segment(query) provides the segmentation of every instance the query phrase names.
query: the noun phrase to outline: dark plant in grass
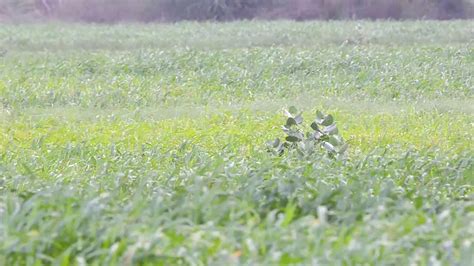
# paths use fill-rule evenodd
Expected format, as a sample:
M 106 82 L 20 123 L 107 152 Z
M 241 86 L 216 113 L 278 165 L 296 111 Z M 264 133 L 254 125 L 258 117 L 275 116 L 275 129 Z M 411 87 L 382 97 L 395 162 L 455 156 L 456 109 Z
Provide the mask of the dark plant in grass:
M 286 110 L 284 112 L 287 118 L 285 125 L 282 126 L 282 130 L 287 136 L 282 140 L 278 138 L 267 143 L 270 151 L 281 156 L 286 151 L 295 150 L 299 155 L 307 156 L 322 152 L 327 154 L 330 158 L 341 158 L 345 153 L 348 147 L 343 138 L 339 135 L 339 131 L 331 114 L 326 115 L 319 111 L 317 111 L 315 120 L 311 123 L 309 128 L 304 126 L 302 114 L 293 106 Z

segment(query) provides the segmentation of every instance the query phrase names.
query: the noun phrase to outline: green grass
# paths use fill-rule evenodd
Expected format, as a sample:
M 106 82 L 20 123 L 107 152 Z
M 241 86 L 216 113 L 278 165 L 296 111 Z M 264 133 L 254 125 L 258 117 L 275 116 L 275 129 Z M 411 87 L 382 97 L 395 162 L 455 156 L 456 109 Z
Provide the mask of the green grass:
M 275 22 L 195 23 L 103 26 L 71 24 L 0 25 L 0 226 L 0 265 L 156 265 L 309 264 L 364 265 L 447 264 L 470 265 L 474 251 L 474 139 L 474 51 L 472 21 L 434 22 L 299 22 Z M 294 152 L 276 158 L 266 151 L 265 141 L 284 135 L 280 128 L 283 120 L 281 109 L 295 104 L 309 120 L 318 109 L 334 115 L 342 135 L 350 145 L 346 161 L 335 161 L 323 155 L 303 159 Z

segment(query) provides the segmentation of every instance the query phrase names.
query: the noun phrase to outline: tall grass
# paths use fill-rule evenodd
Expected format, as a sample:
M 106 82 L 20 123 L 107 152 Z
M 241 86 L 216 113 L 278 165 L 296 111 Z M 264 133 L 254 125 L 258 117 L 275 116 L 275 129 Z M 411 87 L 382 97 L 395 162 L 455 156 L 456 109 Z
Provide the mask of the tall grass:
M 452 265 L 471 265 L 474 244 L 474 140 L 472 21 L 372 22 L 248 22 L 204 23 L 94 25 L 61 23 L 2 25 L 0 32 L 0 218 L 0 265 Z M 322 109 L 334 115 L 340 133 L 349 144 L 347 156 L 338 161 L 318 153 L 308 157 L 288 150 L 283 156 L 269 154 L 264 142 L 281 136 L 281 107 L 296 104 L 308 119 L 316 118 L 316 109 Z

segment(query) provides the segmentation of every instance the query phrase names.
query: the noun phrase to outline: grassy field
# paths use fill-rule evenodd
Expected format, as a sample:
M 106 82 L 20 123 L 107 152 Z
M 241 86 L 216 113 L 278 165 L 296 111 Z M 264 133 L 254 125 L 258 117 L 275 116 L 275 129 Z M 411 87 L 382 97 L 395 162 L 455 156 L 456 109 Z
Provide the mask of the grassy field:
M 300 265 L 471 265 L 474 251 L 474 21 L 425 22 L 299 22 L 241 22 L 218 24 L 208 23 L 96 25 L 64 24 L 0 24 L 0 265 Z M 306 120 L 313 120 L 317 109 L 332 114 L 349 147 L 345 160 L 333 160 L 323 153 L 304 157 L 292 151 L 276 157 L 267 151 L 266 141 L 283 136 L 280 126 L 285 120 L 282 109 L 292 105 L 301 109 Z

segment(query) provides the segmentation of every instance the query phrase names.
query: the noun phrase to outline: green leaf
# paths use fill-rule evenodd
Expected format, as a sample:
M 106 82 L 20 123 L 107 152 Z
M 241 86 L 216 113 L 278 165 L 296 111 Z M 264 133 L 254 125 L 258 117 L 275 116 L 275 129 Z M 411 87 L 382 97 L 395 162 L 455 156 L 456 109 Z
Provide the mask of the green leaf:
M 335 135 L 331 135 L 328 140 L 328 142 L 332 144 L 334 146 L 340 146 L 342 143 L 342 141 L 339 136 Z
M 348 148 L 348 144 L 346 143 L 342 145 L 338 152 L 340 154 L 342 154 L 346 152 Z
M 323 120 L 325 117 L 325 115 L 321 112 L 318 110 L 317 113 L 317 119 Z
M 275 139 L 275 140 L 272 145 L 275 149 L 276 148 L 280 146 L 281 142 L 279 138 Z
M 304 134 L 300 132 L 296 131 L 290 131 L 288 134 L 288 136 L 286 138 L 287 141 L 291 142 L 295 142 L 300 141 L 304 139 Z
M 290 117 L 289 117 L 286 122 L 286 125 L 284 125 L 288 128 L 289 128 L 294 125 L 297 125 L 297 122 L 294 118 Z
M 417 197 L 416 199 L 415 197 L 414 204 L 416 209 L 419 209 L 423 207 L 423 198 L 421 197 Z
M 278 264 L 281 265 L 297 265 L 301 264 L 305 261 L 303 258 L 297 257 L 292 257 L 293 256 L 287 253 L 286 253 L 282 255 Z
M 290 201 L 286 206 L 285 208 L 284 215 L 284 219 L 282 223 L 282 226 L 286 227 L 287 226 L 292 222 L 295 216 L 297 208 L 297 205 Z
M 322 134 L 318 131 L 317 131 L 313 133 L 312 136 L 315 140 L 319 140 L 322 136 Z
M 322 141 L 322 146 L 328 151 L 332 153 L 334 153 L 336 151 L 334 146 L 330 143 L 325 141 L 323 143 Z
M 295 122 L 299 125 L 300 124 L 303 122 L 303 118 L 301 112 L 300 114 L 294 117 Z
M 334 124 L 333 124 L 329 126 L 325 128 L 324 128 L 323 132 L 327 134 L 333 135 L 338 134 L 338 129 L 336 125 Z
M 324 119 L 321 124 L 325 126 L 331 126 L 329 125 L 333 124 L 334 120 L 332 115 L 327 115 Z
M 290 114 L 294 115 L 293 116 L 297 115 L 298 111 L 296 107 L 294 106 L 290 106 L 288 110 Z
M 311 124 L 311 128 L 316 131 L 320 130 L 319 129 L 319 127 L 316 121 Z
M 286 139 L 288 142 L 297 142 L 301 140 L 297 137 L 295 136 L 287 136 Z

